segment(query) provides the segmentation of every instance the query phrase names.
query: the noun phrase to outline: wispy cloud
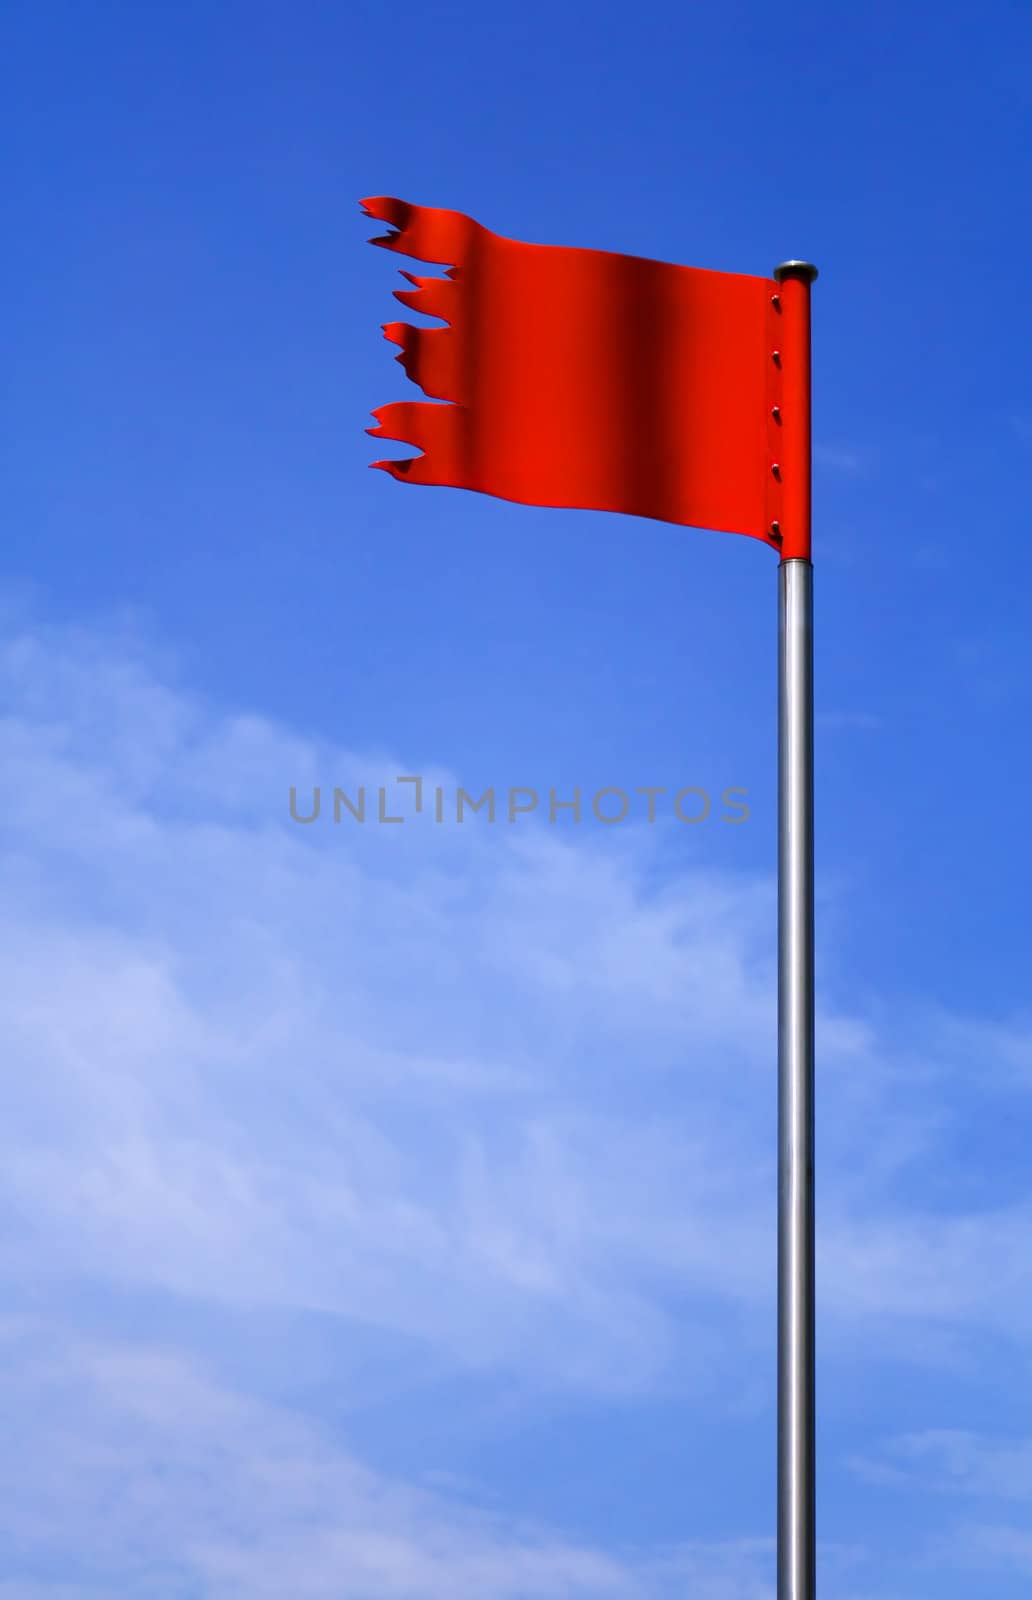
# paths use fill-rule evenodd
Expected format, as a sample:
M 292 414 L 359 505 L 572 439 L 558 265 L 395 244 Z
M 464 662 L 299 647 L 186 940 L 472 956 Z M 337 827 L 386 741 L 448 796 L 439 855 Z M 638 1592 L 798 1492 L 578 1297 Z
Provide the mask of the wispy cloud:
M 936 1492 L 1005 1501 L 1032 1502 L 1032 1437 L 1018 1435 L 1009 1439 L 961 1429 L 937 1428 L 899 1435 L 887 1440 L 877 1455 L 855 1457 L 851 1465 L 858 1474 L 876 1482 L 892 1484 L 919 1482 L 923 1488 Z
M 304 1600 L 378 1600 L 385 1596 L 423 1600 L 515 1600 L 562 1596 L 644 1597 L 657 1592 L 632 1555 L 620 1558 L 443 1498 L 432 1490 L 391 1480 L 366 1468 L 309 1422 L 226 1389 L 172 1351 L 126 1344 L 70 1342 L 28 1323 L 4 1339 L 5 1372 L 31 1383 L 31 1407 L 6 1377 L 5 1412 L 12 1426 L 1 1474 L 7 1567 L 25 1565 L 28 1579 L 53 1527 L 75 1556 L 78 1595 L 234 1594 Z M 34 1592 L 30 1580 L 17 1593 Z
M 611 843 L 562 838 L 545 828 L 514 834 L 422 828 L 310 831 L 289 823 L 286 789 L 329 769 L 348 782 L 369 763 L 253 716 L 228 715 L 175 687 L 140 645 L 95 633 L 34 630 L 10 638 L 0 657 L 8 713 L 0 728 L 8 791 L 0 952 L 9 976 L 0 1005 L 6 1059 L 0 1196 L 11 1220 L 0 1262 L 4 1282 L 69 1308 L 15 1339 L 7 1369 L 41 1428 L 34 1493 L 50 1506 L 32 1538 L 95 1519 L 104 1534 L 77 1594 L 108 1593 L 183 1593 L 177 1560 L 206 1593 L 339 1593 L 342 1568 L 357 1574 L 347 1595 L 667 1595 L 676 1582 L 714 1600 L 766 1600 L 771 1585 L 765 1544 L 621 1552 L 466 1517 L 460 1491 L 393 1488 L 307 1421 L 203 1375 L 189 1351 L 91 1339 L 76 1325 L 70 1286 L 84 1282 L 246 1313 L 316 1312 L 334 1318 L 343 1348 L 352 1327 L 406 1339 L 412 1358 L 570 1396 L 638 1394 L 674 1386 L 712 1415 L 739 1402 L 742 1370 L 768 1345 L 774 1296 L 774 886 L 770 878 L 690 873 L 656 884 L 654 829 Z M 821 1305 L 826 1351 L 834 1358 L 837 1328 L 862 1326 L 898 1358 L 923 1358 L 929 1326 L 1027 1339 L 1032 1313 L 1023 1267 L 1031 1200 L 946 1216 L 912 1200 L 955 1093 L 943 1017 L 884 1038 L 871 1022 L 825 1002 L 818 1022 L 822 1076 Z M 959 1019 L 950 1024 L 1015 1093 L 1024 1093 L 1025 1023 Z M 124 1524 L 101 1517 L 119 1461 L 135 1486 Z M 228 1510 L 203 1511 L 208 1456 L 230 1485 Z M 42 1462 L 72 1460 L 66 1510 Z M 56 1394 L 76 1392 L 76 1437 L 63 1435 Z M 759 1380 L 757 1405 L 771 1407 L 770 1378 Z M 28 1471 L 17 1512 L 31 1521 Z M 173 1562 L 164 1591 L 152 1563 Z M 218 1438 L 241 1440 L 228 1464 Z
M 2 1021 L 22 1078 L 8 1121 L 7 1195 L 32 1222 L 25 1240 L 98 1273 L 237 1302 L 272 1300 L 382 1321 L 480 1359 L 533 1351 L 566 1380 L 639 1382 L 668 1360 L 673 1336 L 655 1274 L 729 1300 L 766 1301 L 772 1290 L 773 1106 L 767 1091 L 774 1012 L 773 883 L 694 874 L 653 890 L 636 854 L 535 834 L 361 831 L 315 836 L 287 821 L 282 773 L 361 766 L 347 751 L 322 751 L 256 718 L 226 718 L 167 690 L 142 661 L 79 638 L 18 639 L 5 654 L 12 709 L 1 743 L 14 804 L 8 826 L 8 901 L 0 942 L 10 975 Z M 825 1303 L 980 1316 L 948 1266 L 962 1257 L 1011 1275 L 1003 1245 L 1024 1226 L 1024 1212 L 932 1222 L 894 1208 L 883 1227 L 867 1196 L 863 1226 L 850 1236 L 848 1181 L 825 1188 Z M 845 1112 L 849 1099 L 885 1092 L 914 1071 L 855 1019 L 824 1011 L 820 1023 L 825 1096 Z M 842 1170 L 873 1170 L 862 1136 L 843 1131 Z M 995 1026 L 998 1055 L 1013 1059 L 1025 1034 Z M 941 1270 L 922 1296 L 923 1264 L 938 1256 Z M 550 1331 L 546 1344 L 527 1340 L 528 1318 Z M 972 1020 L 954 1025 L 989 1040 L 992 1028 Z

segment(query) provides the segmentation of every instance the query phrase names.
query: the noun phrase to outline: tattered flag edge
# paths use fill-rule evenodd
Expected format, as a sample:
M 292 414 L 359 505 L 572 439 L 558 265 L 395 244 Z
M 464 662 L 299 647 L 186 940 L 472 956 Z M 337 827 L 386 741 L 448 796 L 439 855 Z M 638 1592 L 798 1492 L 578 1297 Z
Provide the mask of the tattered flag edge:
M 489 232 L 465 214 L 415 206 L 396 198 L 380 196 L 360 200 L 361 213 L 376 221 L 386 222 L 393 231 L 370 238 L 369 243 L 445 269 L 443 276 L 418 276 L 402 268 L 398 271 L 414 288 L 393 290 L 394 297 L 408 308 L 446 323 L 446 327 L 429 329 L 402 322 L 383 323 L 384 339 L 401 347 L 395 359 L 428 398 L 462 407 L 457 394 L 437 391 L 426 382 L 429 358 L 445 348 L 432 346 L 429 341 L 453 340 L 453 325 L 459 309 L 455 293 L 464 255 L 463 240 Z M 415 463 L 426 459 L 432 446 L 432 435 L 441 422 L 429 415 L 441 408 L 416 402 L 393 402 L 371 411 L 377 426 L 365 429 L 369 436 L 412 444 L 420 450 L 420 456 L 398 460 L 384 459 L 369 464 L 396 477 L 409 476 Z

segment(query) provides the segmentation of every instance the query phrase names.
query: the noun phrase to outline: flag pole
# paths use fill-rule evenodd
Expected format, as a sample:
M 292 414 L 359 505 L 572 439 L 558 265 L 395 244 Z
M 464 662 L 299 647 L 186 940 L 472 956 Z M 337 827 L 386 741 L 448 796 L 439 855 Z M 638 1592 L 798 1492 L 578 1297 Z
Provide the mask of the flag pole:
M 779 567 L 778 740 L 779 784 L 778 875 L 778 1343 L 777 1600 L 816 1600 L 815 1467 L 814 968 L 812 563 L 810 557 L 811 425 L 810 410 L 810 286 L 818 272 L 810 263 L 790 261 L 776 268 L 784 393 L 781 407 L 782 557 Z

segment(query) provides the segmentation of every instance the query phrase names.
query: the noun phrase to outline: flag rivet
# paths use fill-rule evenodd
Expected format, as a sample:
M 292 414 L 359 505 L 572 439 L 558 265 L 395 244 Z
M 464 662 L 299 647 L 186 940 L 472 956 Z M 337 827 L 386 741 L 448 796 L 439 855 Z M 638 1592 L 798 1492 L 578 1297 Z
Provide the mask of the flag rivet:
M 779 405 L 774 405 L 771 409 L 771 415 L 774 421 L 780 423 L 781 421 L 781 411 Z
M 782 537 L 780 529 L 780 524 L 776 519 L 770 523 L 770 536 L 775 541 L 780 542 Z
M 775 309 L 780 311 L 781 303 L 779 295 L 775 293 L 770 296 L 771 302 Z
M 780 479 L 781 471 L 780 463 L 776 462 L 772 464 L 771 469 L 773 475 L 776 479 Z
M 781 354 L 780 350 L 774 350 L 771 354 L 773 363 L 779 367 L 781 364 Z

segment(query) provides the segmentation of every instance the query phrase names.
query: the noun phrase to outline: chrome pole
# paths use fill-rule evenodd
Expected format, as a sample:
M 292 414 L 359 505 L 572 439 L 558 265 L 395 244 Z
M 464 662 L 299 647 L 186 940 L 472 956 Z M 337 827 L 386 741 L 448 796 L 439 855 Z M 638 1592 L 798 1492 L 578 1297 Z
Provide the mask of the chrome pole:
M 778 1600 L 815 1600 L 815 1420 L 814 1015 L 812 564 L 806 559 L 788 559 L 779 567 L 779 1034 L 778 1385 Z

